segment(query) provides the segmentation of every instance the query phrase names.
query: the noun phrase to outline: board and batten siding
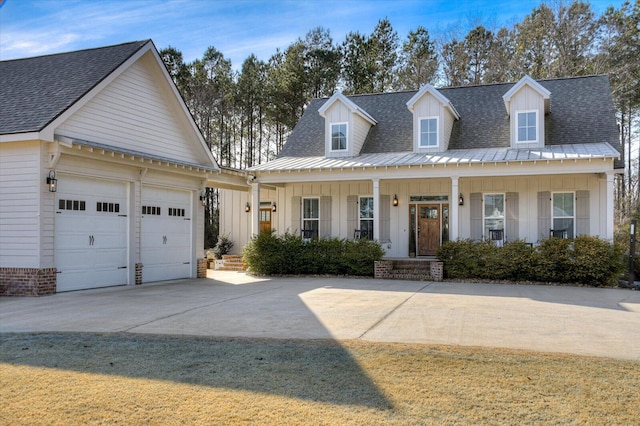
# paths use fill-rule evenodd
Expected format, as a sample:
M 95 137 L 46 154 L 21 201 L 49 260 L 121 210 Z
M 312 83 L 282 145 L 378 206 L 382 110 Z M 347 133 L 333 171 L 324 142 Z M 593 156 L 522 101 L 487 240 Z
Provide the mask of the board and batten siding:
M 353 128 L 352 149 L 353 155 L 359 155 L 368 133 L 371 126 L 369 122 L 368 122 L 360 116 L 353 114 Z
M 448 144 L 448 140 L 449 134 L 445 135 L 445 129 L 447 126 L 446 118 L 447 114 L 439 100 L 429 93 L 425 93 L 414 105 L 413 118 L 414 151 L 427 153 L 436 152 L 441 152 L 445 151 Z M 438 140 L 439 146 L 435 147 L 420 147 L 420 119 L 429 117 L 438 117 Z M 447 140 L 445 144 L 445 136 Z
M 153 69 L 156 65 L 143 57 L 132 65 L 70 117 L 58 126 L 55 133 L 66 137 L 111 145 L 120 148 L 137 151 L 185 162 L 200 163 L 205 154 L 199 148 L 200 143 L 193 129 L 188 126 L 178 102 L 165 86 L 158 71 Z
M 41 145 L 39 141 L 14 143 L 0 143 L 0 267 L 13 267 L 36 268 L 40 267 L 41 253 L 40 235 L 41 224 L 40 205 L 45 176 L 44 170 L 41 170 Z
M 512 147 L 517 148 L 528 148 L 543 147 L 545 143 L 545 135 L 544 128 L 545 118 L 544 99 L 540 94 L 529 86 L 525 85 L 513 95 L 510 104 L 510 126 Z M 538 143 L 517 143 L 517 111 L 529 111 L 531 110 L 538 110 L 538 125 L 537 129 Z

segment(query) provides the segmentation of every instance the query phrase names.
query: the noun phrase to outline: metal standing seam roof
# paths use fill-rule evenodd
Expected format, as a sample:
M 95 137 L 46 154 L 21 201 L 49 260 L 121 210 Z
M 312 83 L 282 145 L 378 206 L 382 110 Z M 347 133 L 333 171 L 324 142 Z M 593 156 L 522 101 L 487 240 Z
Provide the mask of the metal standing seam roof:
M 569 159 L 571 155 L 601 155 L 603 143 L 608 145 L 606 152 L 616 151 L 609 156 L 622 159 L 622 148 L 620 144 L 609 82 L 606 75 L 592 76 L 536 81 L 550 92 L 550 112 L 545 115 L 545 148 L 541 150 L 510 149 L 510 118 L 505 111 L 504 96 L 516 83 L 494 84 L 436 89 L 449 100 L 461 117 L 454 122 L 447 152 L 429 155 L 429 164 L 433 163 L 438 156 L 453 162 L 459 157 L 463 161 L 511 161 L 515 159 L 524 161 L 539 155 Z M 394 162 L 410 164 L 422 155 L 413 153 L 413 116 L 406 104 L 418 91 L 346 96 L 349 100 L 372 116 L 377 122 L 369 131 L 359 157 L 338 159 L 338 163 L 367 164 L 374 154 L 390 154 Z M 315 168 L 335 160 L 325 158 L 324 120 L 317 111 L 326 103 L 326 99 L 312 99 L 276 160 L 257 166 L 251 170 L 269 170 L 297 168 L 309 160 Z M 412 160 L 397 160 L 407 154 Z M 621 167 L 621 161 L 616 159 L 615 168 Z
M 620 153 L 607 142 L 602 143 L 553 145 L 542 148 L 526 149 L 497 148 L 485 149 L 480 148 L 449 150 L 443 153 L 431 154 L 408 152 L 378 153 L 366 154 L 353 157 L 329 158 L 322 156 L 296 157 L 284 157 L 250 168 L 249 171 L 259 172 L 297 170 L 317 170 L 347 168 L 362 168 L 404 166 L 469 164 L 519 162 L 528 162 L 554 160 L 616 159 L 620 157 Z

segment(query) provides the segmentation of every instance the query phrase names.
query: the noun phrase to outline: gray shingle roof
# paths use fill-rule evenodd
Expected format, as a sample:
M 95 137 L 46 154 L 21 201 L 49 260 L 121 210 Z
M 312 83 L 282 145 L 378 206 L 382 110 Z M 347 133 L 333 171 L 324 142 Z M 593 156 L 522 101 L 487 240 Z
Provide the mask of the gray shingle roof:
M 37 57 L 4 61 L 0 62 L 0 134 L 20 133 L 40 131 L 109 75 L 150 40 L 146 40 L 99 48 Z
M 551 92 L 550 113 L 545 116 L 545 142 L 546 146 L 594 143 L 607 143 L 621 152 L 611 93 L 607 75 L 537 81 Z M 449 145 L 449 150 L 504 148 L 510 147 L 509 120 L 502 97 L 515 83 L 497 84 L 438 89 L 440 93 L 449 99 L 461 116 L 454 124 Z M 371 128 L 361 152 L 367 154 L 412 151 L 412 115 L 405 104 L 416 92 L 405 92 L 350 96 L 348 98 L 369 113 L 379 123 Z M 294 129 L 278 158 L 324 156 L 324 121 L 317 111 L 327 99 L 315 99 L 310 102 L 298 124 Z

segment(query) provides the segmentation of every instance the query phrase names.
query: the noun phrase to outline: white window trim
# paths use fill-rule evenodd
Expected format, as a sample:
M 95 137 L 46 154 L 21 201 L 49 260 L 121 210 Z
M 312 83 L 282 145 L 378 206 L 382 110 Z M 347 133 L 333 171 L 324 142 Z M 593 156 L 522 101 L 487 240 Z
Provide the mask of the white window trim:
M 349 147 L 349 122 L 331 122 L 329 125 L 329 151 L 333 153 L 343 153 L 348 151 Z M 333 140 L 332 136 L 334 131 L 332 130 L 334 125 L 342 125 L 345 124 L 345 149 L 333 149 Z
M 301 219 L 301 229 L 306 229 L 304 225 L 305 225 L 305 221 L 316 221 L 317 223 L 318 235 L 320 231 L 320 221 L 321 217 L 320 206 L 320 197 L 303 197 L 301 203 L 301 211 L 300 215 Z M 305 218 L 304 214 L 305 214 L 304 208 L 305 200 L 318 200 L 318 218 Z
M 504 233 L 506 225 L 506 193 L 494 192 L 488 192 L 482 194 L 482 239 L 489 239 L 491 235 L 485 235 L 486 226 L 485 225 L 486 221 L 485 200 L 486 195 L 503 195 L 503 214 L 502 218 L 503 222 L 503 240 L 504 238 Z
M 538 143 L 540 139 L 540 115 L 538 109 L 532 109 L 528 110 L 516 110 L 515 119 L 514 129 L 515 137 L 515 142 L 518 144 L 527 144 Z M 533 113 L 531 112 L 535 113 L 536 140 L 531 140 L 522 141 L 518 140 L 519 128 L 518 124 L 519 114 Z
M 374 204 L 375 204 L 375 200 L 373 196 L 374 195 L 362 195 L 358 196 L 358 229 L 362 229 L 361 225 L 361 221 L 363 220 L 370 221 L 371 223 L 371 229 L 373 233 L 374 220 L 375 216 L 373 216 L 370 218 L 363 218 L 360 216 L 361 212 L 360 208 L 362 201 L 363 198 L 371 198 Z M 373 235 L 372 234 L 371 239 L 373 239 Z M 371 213 L 374 214 L 374 212 Z
M 555 230 L 554 223 L 554 219 L 565 219 L 569 218 L 573 219 L 573 230 L 572 234 L 575 238 L 576 234 L 576 195 L 575 191 L 552 191 L 551 194 L 551 215 L 550 213 L 551 221 L 551 228 Z M 573 216 L 554 216 L 554 194 L 572 194 L 573 206 Z
M 440 135 L 439 116 L 424 116 L 418 118 L 417 129 L 417 145 L 419 149 L 431 149 L 440 147 Z M 436 119 L 436 145 L 422 145 L 421 133 L 421 124 L 422 120 L 428 120 L 431 119 Z

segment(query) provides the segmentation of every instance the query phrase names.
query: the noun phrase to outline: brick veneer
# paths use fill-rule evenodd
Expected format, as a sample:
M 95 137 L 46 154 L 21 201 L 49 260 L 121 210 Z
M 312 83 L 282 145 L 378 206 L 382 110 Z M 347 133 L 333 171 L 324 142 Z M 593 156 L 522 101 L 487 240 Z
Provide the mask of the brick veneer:
M 208 259 L 204 258 L 200 259 L 197 259 L 197 277 L 200 278 L 206 278 L 207 275 Z
M 56 293 L 56 268 L 0 268 L 0 295 L 5 296 L 38 296 L 52 294 Z
M 136 263 L 135 266 L 135 285 L 141 285 L 142 283 L 143 264 L 141 263 Z
M 442 281 L 443 277 L 443 263 L 436 260 L 389 260 L 375 261 L 374 266 L 374 274 L 375 278 L 384 279 L 413 280 L 428 281 Z

